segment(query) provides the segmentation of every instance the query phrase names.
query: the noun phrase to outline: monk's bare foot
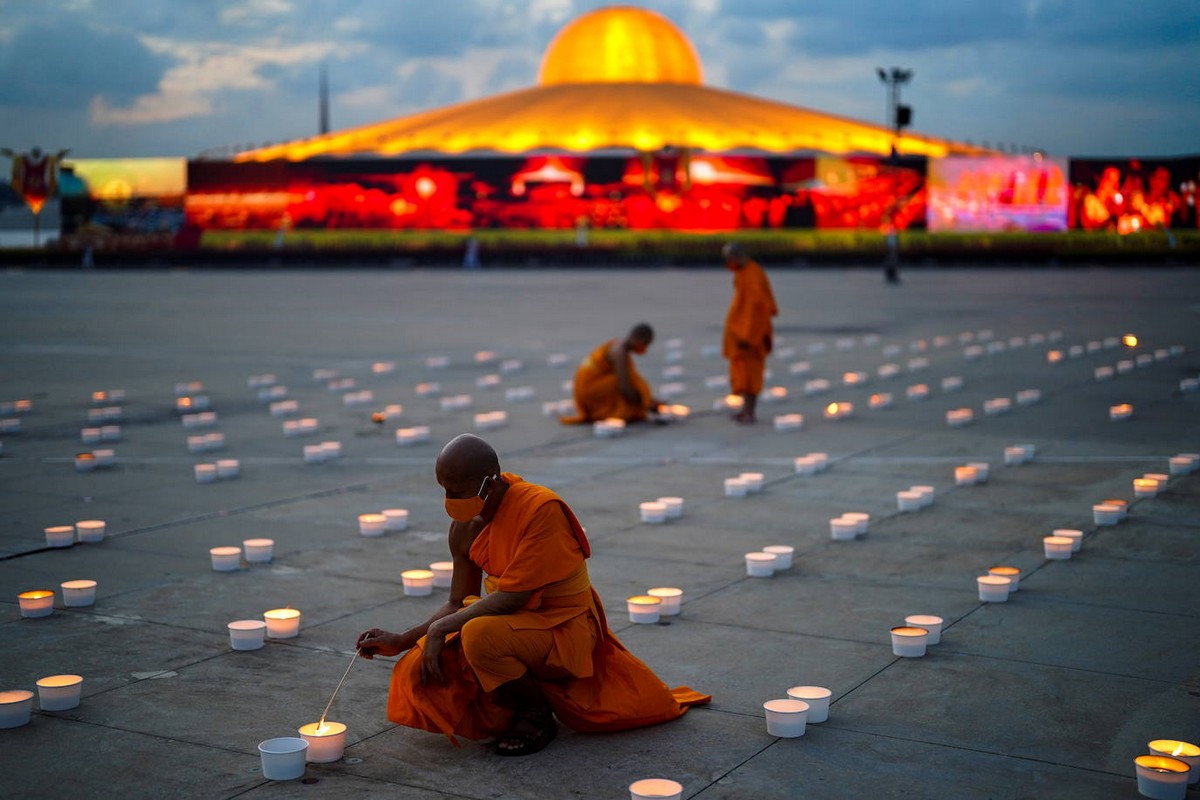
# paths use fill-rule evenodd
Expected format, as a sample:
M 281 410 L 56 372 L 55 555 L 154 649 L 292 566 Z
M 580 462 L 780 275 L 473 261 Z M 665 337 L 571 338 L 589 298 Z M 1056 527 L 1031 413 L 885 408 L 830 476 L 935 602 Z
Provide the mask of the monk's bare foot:
M 508 730 L 497 738 L 495 747 L 496 753 L 501 756 L 521 756 L 528 755 L 541 751 L 554 739 L 557 733 L 557 725 L 552 715 L 544 716 L 518 716 Z
M 757 421 L 753 414 L 744 411 L 733 415 L 732 419 L 740 424 L 753 424 Z

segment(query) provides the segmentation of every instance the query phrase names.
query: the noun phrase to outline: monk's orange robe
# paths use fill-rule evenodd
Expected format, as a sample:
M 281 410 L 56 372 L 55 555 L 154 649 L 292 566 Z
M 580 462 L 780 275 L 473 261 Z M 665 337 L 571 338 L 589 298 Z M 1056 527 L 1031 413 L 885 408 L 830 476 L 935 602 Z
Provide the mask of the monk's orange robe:
M 578 424 L 610 418 L 618 418 L 628 421 L 645 420 L 654 399 L 649 384 L 636 370 L 632 356 L 626 353 L 624 357 L 628 378 L 640 397 L 637 403 L 631 403 L 622 395 L 617 374 L 609 354 L 615 340 L 611 340 L 596 348 L 579 366 L 574 377 L 574 398 L 577 409 L 577 415 L 561 418 L 562 424 Z
M 755 261 L 747 260 L 733 275 L 733 296 L 725 322 L 723 342 L 723 354 L 729 361 L 731 393 L 757 395 L 762 391 L 766 359 L 772 348 L 773 329 L 771 319 L 779 313 L 770 285 L 764 270 Z M 748 347 L 738 348 L 737 341 L 748 342 Z
M 712 698 L 683 687 L 671 689 L 618 641 L 608 628 L 602 603 L 588 580 L 585 561 L 591 550 L 581 525 L 566 504 L 549 489 L 524 482 L 518 475 L 503 473 L 509 488 L 492 522 L 482 530 L 470 549 L 470 557 L 485 573 L 487 591 L 533 591 L 525 607 L 516 613 L 473 618 L 457 633 L 447 636 L 440 657 L 445 683 L 430 679 L 425 687 L 419 682 L 425 637 L 397 662 L 391 678 L 387 718 L 401 725 L 478 740 L 504 732 L 511 723 L 512 712 L 496 701 L 494 690 L 499 684 L 523 675 L 526 666 L 516 663 L 534 649 L 544 654 L 540 663 L 528 665 L 558 719 L 578 732 L 618 731 L 675 720 L 693 705 L 708 703 Z

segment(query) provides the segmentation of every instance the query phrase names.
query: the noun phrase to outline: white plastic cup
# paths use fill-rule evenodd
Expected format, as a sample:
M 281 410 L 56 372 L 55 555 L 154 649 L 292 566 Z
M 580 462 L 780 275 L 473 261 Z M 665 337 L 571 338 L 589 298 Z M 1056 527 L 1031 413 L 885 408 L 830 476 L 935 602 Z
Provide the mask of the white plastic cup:
M 771 554 L 775 557 L 774 571 L 780 571 L 792 568 L 795 547 L 787 545 L 771 545 L 763 548 L 763 552 Z
M 916 492 L 920 495 L 922 508 L 932 506 L 935 490 L 933 486 L 925 485 L 917 485 L 910 487 L 910 491 Z
M 194 466 L 194 478 L 197 483 L 211 483 L 215 481 L 217 477 L 216 464 L 198 464 Z
M 654 501 L 640 503 L 639 507 L 641 522 L 649 524 L 660 524 L 666 521 L 667 515 L 667 506 L 662 503 Z
M 807 723 L 818 724 L 828 720 L 832 691 L 825 687 L 801 685 L 789 688 L 787 692 L 788 697 L 806 702 L 809 706 L 807 718 Z
M 18 597 L 21 618 L 39 618 L 49 616 L 54 612 L 54 592 L 49 590 L 34 590 L 20 593 Z
M 668 519 L 677 519 L 682 517 L 684 506 L 684 499 L 681 497 L 659 497 L 656 501 L 666 506 L 666 515 Z
M 923 657 L 926 653 L 929 635 L 929 631 L 925 628 L 905 625 L 891 628 L 891 638 L 893 654 L 902 657 Z
M 345 740 L 347 726 L 343 723 L 325 720 L 323 724 L 319 723 L 310 723 L 300 727 L 298 731 L 303 739 L 308 742 L 307 761 L 311 763 L 329 763 L 341 760 L 344 754 Z
M 52 526 L 44 529 L 44 534 L 47 546 L 53 548 L 62 548 L 69 547 L 75 544 L 76 538 L 76 528 L 73 526 Z
M 405 596 L 428 596 L 432 594 L 434 574 L 431 570 L 423 569 L 404 570 L 401 574 L 403 586 L 403 592 Z
M 1072 541 L 1071 553 L 1079 552 L 1081 549 L 1083 534 L 1082 530 L 1070 529 L 1054 529 L 1051 534 L 1054 536 L 1070 538 Z
M 659 623 L 663 602 L 662 598 L 650 595 L 638 595 L 627 598 L 627 612 L 631 622 L 639 624 L 650 624 Z
M 453 567 L 453 562 L 447 561 L 434 562 L 429 564 L 429 569 L 433 574 L 433 586 L 437 588 L 448 588 L 452 585 Z
M 1170 757 L 1180 760 L 1189 766 L 1191 770 L 1188 774 L 1188 784 L 1194 784 L 1200 781 L 1200 749 L 1194 744 L 1177 740 L 1152 740 L 1146 744 L 1150 754 Z
M 1070 537 L 1060 536 L 1045 536 L 1043 540 L 1045 558 L 1052 560 L 1065 560 L 1070 559 L 1073 551 L 1073 541 Z
M 792 698 L 770 700 L 763 703 L 768 734 L 774 736 L 782 738 L 795 738 L 804 736 L 810 705 L 805 701 Z
M 868 534 L 869 530 L 870 514 L 865 512 L 847 512 L 842 514 L 841 518 L 848 521 L 853 520 L 856 524 L 856 536 L 862 537 Z
M 941 633 L 944 621 L 940 616 L 916 614 L 918 615 L 910 615 L 905 618 L 905 625 L 924 629 L 928 632 L 927 645 L 935 645 L 940 643 Z
M 762 492 L 764 477 L 762 473 L 754 472 L 743 472 L 738 476 L 745 482 L 747 493 L 752 494 L 756 494 Z
M 724 480 L 724 489 L 726 497 L 745 497 L 749 491 L 746 483 L 741 477 L 733 477 Z
M 1153 755 L 1140 755 L 1135 758 L 1135 766 L 1139 793 L 1154 800 L 1183 800 L 1186 796 L 1190 769 L 1188 764 L 1181 760 L 1173 757 Z
M 216 462 L 217 477 L 221 479 L 230 479 L 238 477 L 240 473 L 240 462 L 236 459 L 221 459 Z
M 39 679 L 36 683 L 38 689 L 39 707 L 42 711 L 62 711 L 76 708 L 80 705 L 83 677 L 78 675 L 54 675 Z
M 0 729 L 16 728 L 28 724 L 31 718 L 33 692 L 26 690 L 9 690 L 0 692 Z
M 304 776 L 306 765 L 306 756 L 309 744 L 305 739 L 297 737 L 278 737 L 261 742 L 258 746 L 263 777 L 272 780 L 294 780 Z
M 251 539 L 243 540 L 242 545 L 245 556 L 245 560 L 249 563 L 268 563 L 272 560 L 274 540 L 267 538 L 257 538 Z
M 384 535 L 386 528 L 386 518 L 383 514 L 375 513 L 367 513 L 358 515 L 360 536 L 369 537 L 379 537 Z
M 745 564 L 747 575 L 751 577 L 772 577 L 775 571 L 776 556 L 770 553 L 759 551 L 745 554 Z
M 1098 526 L 1112 526 L 1118 524 L 1121 518 L 1122 507 L 1110 504 L 1103 503 L 1093 505 L 1093 511 L 1094 523 Z
M 232 650 L 247 651 L 261 649 L 264 645 L 267 625 L 265 621 L 261 620 L 237 620 L 227 624 Z
M 896 492 L 898 510 L 902 512 L 914 512 L 922 509 L 922 497 L 921 493 L 910 490 Z
M 1022 571 L 1018 568 L 1009 566 L 997 566 L 989 568 L 988 574 L 1008 578 L 1011 582 L 1009 588 L 1010 593 L 1018 591 Z
M 858 529 L 858 519 L 847 519 L 843 517 L 839 517 L 830 520 L 830 525 L 831 539 L 838 541 L 848 541 L 856 538 Z
M 384 527 L 386 531 L 406 531 L 408 527 L 409 513 L 406 509 L 394 508 L 390 508 L 381 510 L 381 512 L 385 519 Z
M 650 596 L 659 598 L 662 602 L 660 609 L 660 616 L 673 616 L 681 614 L 681 602 L 683 594 L 683 590 L 672 587 L 657 587 L 648 589 L 646 594 Z
M 974 469 L 976 474 L 976 483 L 986 483 L 990 475 L 990 464 L 987 462 L 969 462 L 965 465 Z
M 227 546 L 209 548 L 212 567 L 213 571 L 235 571 L 239 569 L 242 556 L 242 549 L 239 547 Z
M 630 800 L 681 800 L 683 788 L 679 783 L 669 779 L 654 778 L 635 781 L 629 786 Z
M 978 598 L 984 602 L 1007 602 L 1010 593 L 1011 579 L 1006 577 L 991 574 L 977 577 Z
M 266 635 L 273 639 L 295 638 L 299 635 L 302 613 L 299 609 L 284 608 L 282 609 L 272 609 L 264 612 L 263 617 L 266 627 Z
M 63 596 L 64 607 L 86 607 L 94 605 L 97 585 L 96 580 L 73 580 L 60 583 Z

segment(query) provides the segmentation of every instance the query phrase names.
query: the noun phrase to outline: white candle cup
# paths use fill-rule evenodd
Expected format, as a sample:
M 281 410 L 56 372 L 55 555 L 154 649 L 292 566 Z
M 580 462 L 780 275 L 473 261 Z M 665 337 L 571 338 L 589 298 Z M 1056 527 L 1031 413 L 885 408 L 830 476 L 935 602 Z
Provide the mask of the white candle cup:
M 984 402 L 984 413 L 988 416 L 995 416 L 1005 414 L 1011 412 L 1012 401 L 1007 397 L 989 399 Z
M 803 428 L 804 418 L 802 414 L 796 413 L 788 413 L 790 414 L 776 415 L 773 419 L 773 426 L 775 431 L 783 432 L 799 430 Z
M 76 530 L 74 526 L 65 526 L 52 526 L 44 529 L 44 535 L 47 546 L 53 548 L 60 548 L 69 547 L 75 544 L 76 538 Z
M 227 624 L 231 648 L 238 651 L 247 651 L 261 649 L 265 644 L 266 622 L 262 620 L 237 620 Z
M 788 545 L 773 545 L 764 547 L 762 552 L 769 553 L 775 557 L 774 571 L 780 571 L 792 568 L 795 547 Z
M 274 639 L 284 639 L 298 637 L 302 614 L 300 610 L 289 608 L 267 610 L 263 614 L 263 618 L 266 625 L 266 635 Z
M 906 398 L 911 401 L 921 401 L 926 399 L 930 393 L 927 384 L 915 384 L 906 388 Z
M 31 718 L 33 692 L 26 690 L 9 690 L 0 692 L 0 729 L 16 728 L 28 724 Z
M 760 551 L 748 553 L 744 555 L 746 572 L 748 576 L 761 578 L 772 577 L 775 571 L 776 555 L 769 553 Z
M 386 516 L 380 513 L 367 513 L 358 515 L 359 531 L 361 536 L 368 537 L 379 537 L 384 535 L 386 528 Z
M 1094 523 L 1098 526 L 1112 526 L 1120 523 L 1122 508 L 1119 506 L 1107 503 L 1102 503 L 1093 505 L 1093 513 Z
M 381 511 L 385 519 L 385 530 L 399 532 L 406 531 L 408 527 L 409 514 L 408 510 L 400 508 L 388 508 Z
M 95 601 L 97 584 L 96 580 L 73 580 L 60 583 L 63 596 L 64 607 L 88 607 L 94 605 Z
M 54 592 L 47 590 L 34 590 L 20 593 L 18 596 L 21 618 L 39 618 L 51 615 L 54 610 Z
M 1045 536 L 1043 540 L 1045 558 L 1052 560 L 1066 560 L 1070 559 L 1073 551 L 1073 539 L 1063 536 Z
M 249 563 L 269 563 L 273 557 L 273 552 L 274 540 L 267 538 L 253 538 L 244 540 L 243 539 L 242 546 L 244 552 L 245 560 Z
M 1190 474 L 1195 467 L 1190 456 L 1180 455 L 1169 458 L 1169 474 L 1172 476 L 1180 476 Z
M 1052 531 L 1052 536 L 1062 537 L 1071 539 L 1072 545 L 1072 553 L 1080 552 L 1082 544 L 1083 534 L 1083 530 L 1071 529 L 1056 529 Z
M 1002 576 L 989 574 L 977 578 L 978 597 L 982 602 L 1007 602 L 1010 593 L 1011 579 Z
M 815 686 L 794 686 L 787 690 L 788 697 L 806 702 L 809 706 L 807 724 L 817 724 L 827 721 L 829 717 L 832 692 L 829 688 Z
M 659 502 L 651 501 L 640 503 L 639 507 L 641 522 L 651 524 L 660 524 L 666 521 L 667 515 L 667 506 Z
M 269 408 L 269 414 L 273 417 L 284 417 L 299 413 L 299 405 L 297 401 L 293 400 L 283 400 L 270 403 Z
M 1021 577 L 1021 569 L 1010 566 L 996 566 L 989 568 L 988 573 L 990 575 L 1002 577 L 1009 579 L 1010 583 L 1008 589 L 1010 593 L 1018 591 Z
M 627 612 L 631 623 L 646 624 L 659 623 L 663 602 L 662 598 L 649 595 L 638 595 L 627 598 Z
M 209 548 L 212 570 L 224 572 L 239 570 L 241 565 L 242 548 L 233 546 L 221 546 Z
M 1111 366 L 1101 366 L 1095 368 L 1093 372 L 1093 377 L 1095 381 L 1100 382 L 1112 380 L 1115 375 L 1115 369 Z
M 804 735 L 809 711 L 809 704 L 801 700 L 789 698 L 770 700 L 763 703 L 767 730 L 769 735 L 784 738 L 796 738 Z
M 794 470 L 796 474 L 805 475 L 814 475 L 819 471 L 818 466 L 815 460 L 808 456 L 801 456 L 794 459 Z
M 816 452 L 807 454 L 808 458 L 812 459 L 816 466 L 818 472 L 822 472 L 828 468 L 828 454 L 820 452 Z
M 1132 481 L 1135 498 L 1140 499 L 1148 499 L 1158 496 L 1160 485 L 1158 480 L 1143 478 L 1137 478 Z
M 827 404 L 823 412 L 824 418 L 833 421 L 848 419 L 852 417 L 854 413 L 854 407 L 852 403 L 844 401 Z
M 949 427 L 962 427 L 973 422 L 974 418 L 974 412 L 969 408 L 959 408 L 947 411 L 945 417 L 946 422 Z
M 1116 498 L 1106 498 L 1101 501 L 1101 504 L 1105 504 L 1115 506 L 1118 512 L 1118 521 L 1124 521 L 1128 515 L 1128 501 Z
M 339 761 L 343 756 L 344 752 L 346 732 L 347 728 L 345 724 L 326 720 L 322 723 L 318 722 L 306 724 L 298 729 L 301 738 L 308 742 L 307 761 L 311 763 L 328 763 Z
M 433 574 L 433 586 L 437 588 L 448 588 L 452 585 L 453 567 L 453 562 L 447 561 L 440 561 L 429 564 L 429 569 Z
M 194 465 L 194 478 L 197 483 L 205 484 L 214 482 L 217 477 L 217 469 L 215 464 L 208 463 Z
M 843 517 L 830 519 L 830 529 L 831 539 L 837 541 L 847 541 L 855 539 L 857 535 L 858 525 L 857 519 L 847 519 Z
M 73 709 L 80 705 L 83 676 L 65 674 L 49 676 L 39 679 L 36 683 L 38 691 L 39 707 L 42 711 L 63 711 Z
M 306 464 L 321 464 L 325 462 L 326 456 L 324 448 L 317 443 L 316 445 L 304 445 L 302 451 L 303 455 L 303 459 Z
M 92 444 L 100 442 L 102 437 L 102 429 L 98 427 L 86 427 L 81 429 L 81 433 L 80 438 L 82 443 L 88 443 Z
M 203 437 L 204 443 L 204 449 L 207 451 L 215 451 L 223 449 L 225 445 L 225 437 L 223 433 L 217 432 L 206 433 Z
M 941 633 L 944 623 L 944 619 L 938 616 L 917 614 L 905 617 L 905 625 L 926 630 L 928 634 L 926 645 L 935 645 L 940 643 L 941 637 Z
M 660 609 L 660 616 L 673 616 L 681 614 L 681 604 L 683 593 L 681 589 L 670 587 L 658 587 L 647 589 L 646 595 L 659 598 L 662 602 Z
M 724 480 L 724 489 L 726 497 L 745 497 L 748 491 L 746 482 L 740 478 L 728 478 Z
M 738 477 L 745 482 L 747 493 L 752 494 L 756 494 L 761 492 L 763 487 L 764 477 L 763 473 L 753 472 L 743 472 Z
M 681 784 L 673 780 L 658 778 L 638 780 L 629 785 L 630 800 L 681 800 L 683 788 Z
M 319 444 L 324 454 L 325 461 L 335 460 L 341 458 L 343 450 L 342 442 L 337 441 L 326 441 Z
M 917 511 L 923 507 L 922 496 L 920 492 L 909 490 L 896 492 L 898 510 L 902 512 L 913 512 Z
M 682 517 L 684 506 L 684 498 L 680 497 L 658 497 L 657 502 L 665 505 L 666 511 L 666 515 L 668 519 L 677 519 Z
M 1200 748 L 1195 744 L 1178 740 L 1171 740 L 1161 739 L 1149 741 L 1147 746 L 1151 754 L 1175 758 L 1187 764 L 1190 768 L 1188 783 L 1194 784 L 1200 781 Z
M 1186 796 L 1190 770 L 1188 763 L 1173 757 L 1154 755 L 1139 755 L 1135 759 L 1138 790 L 1141 795 L 1158 800 L 1183 800 Z
M 220 459 L 215 464 L 218 479 L 232 479 L 238 477 L 240 473 L 240 462 L 236 459 Z
M 1038 403 L 1041 399 L 1041 391 L 1037 389 L 1025 389 L 1017 392 L 1016 397 L 1017 404 L 1024 407 L 1030 406 Z
M 263 777 L 272 780 L 294 780 L 304 776 L 307 752 L 309 744 L 305 739 L 298 737 L 278 737 L 261 742 L 258 746 Z
M 1192 393 L 1200 391 L 1200 378 L 1185 378 L 1180 380 L 1179 384 L 1179 388 L 1182 393 Z
M 921 506 L 925 507 L 932 506 L 935 492 L 934 486 L 924 485 L 916 485 L 909 488 L 912 491 L 917 492 L 921 498 Z
M 892 650 L 894 655 L 907 658 L 922 657 L 926 654 L 929 636 L 929 632 L 926 628 L 905 625 L 891 628 L 891 634 Z
M 431 570 L 423 569 L 404 570 L 401 574 L 403 586 L 403 592 L 405 596 L 428 596 L 432 594 L 434 574 Z
M 865 537 L 869 531 L 870 514 L 863 512 L 846 512 L 841 515 L 842 520 L 853 520 L 856 524 L 856 536 L 860 538 Z
M 957 486 L 971 486 L 978 483 L 978 474 L 976 468 L 969 466 L 960 466 L 954 468 L 955 480 Z
M 1119 404 L 1110 407 L 1109 412 L 1110 421 L 1124 421 L 1131 418 L 1134 410 L 1132 404 Z
M 868 401 L 868 407 L 872 410 L 884 410 L 892 407 L 894 403 L 893 395 L 890 393 L 876 393 L 869 396 Z
M 1135 367 L 1133 359 L 1124 359 L 1118 361 L 1116 365 L 1116 370 L 1118 374 L 1125 374 L 1131 372 Z
M 942 391 L 947 393 L 959 391 L 963 388 L 963 379 L 959 376 L 949 376 L 941 379 L 941 387 Z
M 95 465 L 99 468 L 107 468 L 113 466 L 115 462 L 115 451 L 112 449 L 97 449 L 92 452 L 92 455 L 95 459 Z

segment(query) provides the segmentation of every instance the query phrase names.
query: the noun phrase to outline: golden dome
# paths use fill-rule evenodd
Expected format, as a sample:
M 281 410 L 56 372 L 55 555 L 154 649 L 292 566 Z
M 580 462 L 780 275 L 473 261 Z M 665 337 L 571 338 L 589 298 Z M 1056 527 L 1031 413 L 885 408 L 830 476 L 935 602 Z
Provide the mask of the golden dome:
M 577 83 L 666 83 L 700 85 L 702 81 L 701 64 L 690 42 L 674 24 L 660 14 L 644 9 L 627 6 L 611 6 L 585 14 L 563 27 L 547 48 L 542 61 L 538 83 L 543 86 Z

